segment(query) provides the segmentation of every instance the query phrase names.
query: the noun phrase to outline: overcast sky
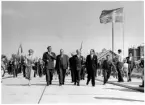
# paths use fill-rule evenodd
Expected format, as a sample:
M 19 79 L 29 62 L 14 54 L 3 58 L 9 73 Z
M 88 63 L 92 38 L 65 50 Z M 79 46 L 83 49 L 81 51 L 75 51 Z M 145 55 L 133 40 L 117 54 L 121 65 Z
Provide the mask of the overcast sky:
M 8 55 L 13 53 L 17 53 L 18 48 L 21 42 L 25 55 L 29 51 L 27 50 L 31 48 L 35 51 L 35 55 L 41 57 L 46 50 L 47 46 L 52 46 L 52 50 L 58 55 L 61 48 L 68 54 L 75 51 L 76 49 L 81 47 L 79 46 L 83 40 L 83 47 L 82 51 L 85 56 L 91 48 L 95 49 L 98 53 L 104 48 L 111 49 L 112 37 L 112 23 L 104 24 L 100 24 L 99 18 L 102 10 L 108 10 L 117 8 L 124 7 L 125 17 L 125 47 L 125 56 L 129 55 L 128 54 L 128 47 L 135 46 L 139 45 L 144 42 L 144 6 L 143 1 L 115 2 L 101 2 L 97 1 L 87 2 L 83 1 L 81 2 L 77 1 L 69 2 L 54 2 L 50 1 L 40 2 L 17 2 L 19 1 L 13 2 L 3 1 L 2 4 L 2 53 Z M 115 33 L 114 37 L 115 41 L 114 40 L 115 46 L 115 53 L 120 48 L 122 49 L 123 44 L 122 37 L 122 23 L 115 23 Z

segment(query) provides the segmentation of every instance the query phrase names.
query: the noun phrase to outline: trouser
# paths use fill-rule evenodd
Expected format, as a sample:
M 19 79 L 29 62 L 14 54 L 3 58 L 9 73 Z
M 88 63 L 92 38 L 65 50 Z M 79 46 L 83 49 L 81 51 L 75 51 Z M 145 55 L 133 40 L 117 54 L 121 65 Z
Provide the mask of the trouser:
M 92 86 L 95 86 L 95 70 L 90 70 L 88 73 L 87 85 L 88 84 L 89 84 L 90 79 L 92 82 Z
M 34 77 L 36 77 L 37 72 L 38 71 L 34 70 Z
M 144 69 L 143 67 L 142 76 L 142 86 L 144 86 Z
M 17 77 L 17 67 L 14 67 L 13 70 L 13 77 Z
M 95 77 L 97 77 L 97 68 L 95 71 Z
M 21 68 L 23 72 L 23 77 L 27 76 L 26 75 L 26 69 L 25 71 L 26 67 L 23 65 L 22 64 Z
M 110 77 L 111 73 L 111 70 L 108 70 L 104 69 L 103 72 L 104 80 L 104 84 L 107 82 Z
M 47 84 L 51 84 L 53 77 L 53 69 L 47 69 L 46 72 L 46 80 Z
M 118 62 L 117 65 L 118 78 L 119 83 L 121 81 L 123 81 L 122 73 L 121 72 L 123 68 L 123 63 L 122 62 Z
M 102 72 L 100 67 L 98 70 L 98 76 L 101 76 L 101 72 Z
M 74 82 L 79 84 L 80 80 L 80 74 L 81 70 L 75 70 L 75 75 Z
M 81 75 L 81 79 L 84 79 L 85 75 L 85 69 L 86 68 L 82 67 L 80 75 Z
M 71 74 L 72 82 L 76 81 L 75 80 L 75 72 L 73 68 L 69 69 L 71 70 Z
M 66 69 L 64 69 L 60 68 L 59 71 L 59 84 L 64 84 L 65 80 Z
M 41 66 L 39 69 L 39 76 L 42 77 L 43 73 L 43 68 Z
M 130 64 L 128 64 L 128 80 L 131 81 L 131 74 L 133 70 L 133 66 Z

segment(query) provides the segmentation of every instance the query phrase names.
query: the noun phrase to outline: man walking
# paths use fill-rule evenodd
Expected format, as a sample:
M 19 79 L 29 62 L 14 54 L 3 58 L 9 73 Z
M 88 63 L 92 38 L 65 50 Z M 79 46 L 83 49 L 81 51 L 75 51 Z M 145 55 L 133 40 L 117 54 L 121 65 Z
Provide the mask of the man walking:
M 73 62 L 74 58 L 74 56 L 75 55 L 71 54 L 72 57 L 69 58 L 69 65 L 71 72 L 72 84 L 75 80 L 74 81 L 75 76 L 74 65 L 74 60 Z
M 95 86 L 95 77 L 96 73 L 95 75 L 96 72 L 98 63 L 97 62 L 97 55 L 96 57 L 95 52 L 92 48 L 90 51 L 90 55 L 87 56 L 86 61 L 86 65 L 88 76 L 87 83 L 86 84 L 88 85 L 90 80 L 92 79 L 92 86 Z
M 129 53 L 129 57 L 125 58 L 127 59 L 128 67 L 128 77 L 129 77 L 127 81 L 130 82 L 131 80 L 131 74 L 135 65 L 134 60 L 134 56 L 133 58 L 132 53 Z
M 68 56 L 64 54 L 64 50 L 62 48 L 60 51 L 60 56 L 59 54 L 56 58 L 56 65 L 55 69 L 56 69 L 59 76 L 59 83 L 60 87 L 62 85 L 64 85 L 65 79 L 66 69 L 68 69 L 69 60 Z
M 107 55 L 106 58 L 106 60 L 104 60 L 102 68 L 103 68 L 103 72 L 104 80 L 104 86 L 110 77 L 111 73 L 112 66 L 113 68 L 114 66 L 115 71 L 116 70 L 115 66 L 111 60 L 109 55 Z
M 123 59 L 122 52 L 119 48 L 118 52 L 117 61 L 117 65 L 116 69 L 117 67 L 118 77 L 118 82 L 124 82 L 122 75 L 122 73 L 121 73 L 123 70 Z
M 77 82 L 77 86 L 80 86 L 80 74 L 82 67 L 82 62 L 83 58 L 82 58 L 80 50 L 76 50 L 76 54 L 77 53 L 74 57 L 74 61 L 73 59 L 74 63 L 74 67 L 75 75 L 74 81 L 74 85 L 76 85 Z
M 82 63 L 81 76 L 81 80 L 84 80 L 85 78 L 85 60 L 84 57 Z
M 54 52 L 52 52 L 52 50 L 51 46 L 48 46 L 47 49 L 48 51 L 43 54 L 43 60 L 45 63 L 46 74 L 46 78 L 47 86 L 49 86 L 52 82 L 53 77 L 54 65 L 54 61 L 56 58 L 56 56 Z

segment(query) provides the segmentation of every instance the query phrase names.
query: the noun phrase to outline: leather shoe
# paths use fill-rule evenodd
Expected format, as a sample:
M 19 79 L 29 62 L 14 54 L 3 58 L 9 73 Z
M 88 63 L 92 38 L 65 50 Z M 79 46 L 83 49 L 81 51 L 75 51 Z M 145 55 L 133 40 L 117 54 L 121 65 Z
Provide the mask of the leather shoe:
M 88 83 L 87 81 L 86 85 L 90 84 Z
M 49 86 L 49 83 L 47 83 L 47 86 Z

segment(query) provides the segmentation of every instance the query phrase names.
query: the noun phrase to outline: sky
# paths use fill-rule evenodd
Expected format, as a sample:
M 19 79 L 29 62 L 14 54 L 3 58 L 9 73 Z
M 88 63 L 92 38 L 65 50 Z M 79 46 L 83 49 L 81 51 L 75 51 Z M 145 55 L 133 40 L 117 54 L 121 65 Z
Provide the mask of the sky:
M 121 7 L 124 7 L 125 20 L 124 23 L 124 56 L 128 56 L 128 48 L 134 46 L 138 46 L 144 42 L 144 5 L 143 1 L 112 1 L 114 2 L 109 1 L 105 1 L 101 2 L 97 1 L 42 1 L 44 2 L 34 1 L 2 1 L 2 54 L 6 54 L 8 57 L 12 54 L 16 54 L 18 50 L 20 43 L 22 44 L 24 54 L 27 54 L 30 48 L 34 50 L 34 55 L 38 57 L 42 57 L 43 53 L 47 50 L 47 46 L 52 46 L 52 50 L 57 54 L 59 54 L 60 49 L 64 49 L 64 52 L 69 55 L 71 52 L 75 52 L 80 47 L 82 40 L 83 42 L 82 55 L 87 55 L 90 49 L 95 49 L 96 52 L 101 52 L 103 48 L 108 49 L 106 50 L 112 49 L 112 23 L 105 24 L 101 24 L 99 18 L 101 14 L 102 10 L 109 10 Z M 123 49 L 123 32 L 122 23 L 115 23 L 114 28 L 114 50 L 116 53 L 118 49 Z

